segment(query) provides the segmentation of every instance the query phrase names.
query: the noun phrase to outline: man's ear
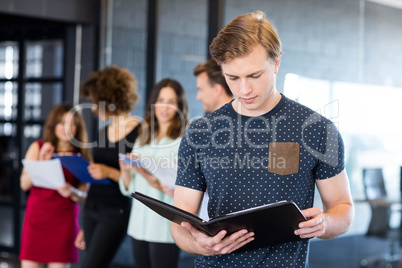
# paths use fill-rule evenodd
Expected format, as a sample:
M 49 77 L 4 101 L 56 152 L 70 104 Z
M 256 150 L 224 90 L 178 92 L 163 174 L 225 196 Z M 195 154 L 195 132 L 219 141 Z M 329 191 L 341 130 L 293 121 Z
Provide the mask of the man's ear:
M 224 91 L 224 88 L 218 83 L 217 83 L 213 86 L 214 90 L 216 96 L 220 96 Z
M 278 72 L 281 60 L 281 56 L 278 56 L 280 57 L 276 60 L 275 61 L 275 69 L 274 73 L 277 74 Z

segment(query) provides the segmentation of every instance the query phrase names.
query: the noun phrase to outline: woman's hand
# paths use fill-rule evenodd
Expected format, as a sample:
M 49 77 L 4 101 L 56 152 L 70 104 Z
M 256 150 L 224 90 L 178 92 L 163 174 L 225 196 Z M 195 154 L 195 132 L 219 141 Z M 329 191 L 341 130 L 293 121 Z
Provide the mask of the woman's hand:
M 170 197 L 173 197 L 174 195 L 174 188 L 166 186 L 167 185 L 161 184 L 162 190 L 164 193 Z
M 55 148 L 51 144 L 50 142 L 45 142 L 41 148 L 39 152 L 39 160 L 49 160 L 51 159 Z
M 74 242 L 74 244 L 77 248 L 81 250 L 85 250 L 86 246 L 85 242 L 84 233 L 83 229 L 80 229 L 79 233 L 78 233 Z
M 131 166 L 130 164 L 126 164 L 125 160 L 123 159 L 125 158 L 120 158 L 119 161 L 120 171 L 122 172 L 126 172 L 131 170 L 130 166 Z M 129 157 L 130 157 L 130 154 L 127 154 L 124 156 Z
M 90 173 L 91 177 L 97 180 L 101 180 L 106 178 L 108 177 L 109 169 L 106 165 L 93 163 L 94 162 L 90 162 L 90 164 L 88 167 L 88 172 Z
M 57 188 L 56 190 L 62 197 L 66 198 L 70 197 L 71 193 L 71 185 L 68 183 L 64 184 L 66 185 Z

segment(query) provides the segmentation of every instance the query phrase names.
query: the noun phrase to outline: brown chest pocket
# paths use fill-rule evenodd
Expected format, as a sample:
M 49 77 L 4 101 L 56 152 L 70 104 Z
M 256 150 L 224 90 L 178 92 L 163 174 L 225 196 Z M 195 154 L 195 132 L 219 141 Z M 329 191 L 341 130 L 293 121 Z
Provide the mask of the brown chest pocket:
M 300 146 L 298 143 L 290 142 L 270 142 L 269 145 L 268 160 L 269 158 L 268 167 L 268 172 L 269 172 L 281 175 L 287 175 L 294 174 L 298 173 L 299 165 L 299 158 Z

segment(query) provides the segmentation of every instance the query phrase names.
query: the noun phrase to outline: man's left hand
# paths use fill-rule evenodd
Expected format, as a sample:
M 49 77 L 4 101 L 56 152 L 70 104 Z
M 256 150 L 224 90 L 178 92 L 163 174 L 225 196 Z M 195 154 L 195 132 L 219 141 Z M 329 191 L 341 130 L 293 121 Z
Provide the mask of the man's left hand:
M 325 228 L 325 216 L 321 208 L 317 207 L 313 207 L 305 210 L 302 210 L 303 215 L 307 218 L 307 221 L 306 221 L 299 223 L 299 229 L 295 231 L 295 235 L 297 235 L 301 237 L 302 238 L 306 238 L 319 237 L 325 234 L 326 229 Z

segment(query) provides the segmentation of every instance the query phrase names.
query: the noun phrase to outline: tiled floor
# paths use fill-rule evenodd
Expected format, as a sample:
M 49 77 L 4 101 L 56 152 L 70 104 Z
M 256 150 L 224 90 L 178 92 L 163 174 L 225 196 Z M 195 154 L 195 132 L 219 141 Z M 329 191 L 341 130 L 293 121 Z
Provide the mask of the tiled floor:
M 389 252 L 389 241 L 382 239 L 367 237 L 363 235 L 351 235 L 329 240 L 323 240 L 315 239 L 311 242 L 310 253 L 310 268 L 360 268 L 360 261 L 369 256 L 379 256 L 385 252 Z M 20 268 L 19 262 L 14 260 L 11 256 L 7 256 L 1 253 L 0 254 L 0 268 Z M 180 263 L 179 268 L 190 268 L 194 267 L 191 255 L 183 255 Z M 402 263 L 397 266 L 398 263 L 386 264 L 383 259 L 382 263 L 377 261 L 372 265 L 366 266 L 371 268 L 375 267 L 379 268 L 390 267 L 402 267 Z M 128 266 L 114 264 L 111 268 L 133 268 L 133 265 Z M 71 268 L 76 268 L 79 266 L 77 265 Z
M 0 268 L 20 268 L 20 263 L 17 258 L 16 256 L 10 255 L 6 253 L 0 253 Z
M 21 268 L 20 263 L 17 256 L 8 254 L 9 253 L 1 253 L 0 251 L 0 268 Z M 181 255 L 179 266 L 178 268 L 189 268 L 193 267 L 193 260 L 195 256 L 193 256 L 183 252 Z M 114 262 L 111 268 L 134 268 L 132 264 L 126 264 L 122 263 Z M 73 268 L 78 268 L 80 264 L 75 264 L 70 267 Z

